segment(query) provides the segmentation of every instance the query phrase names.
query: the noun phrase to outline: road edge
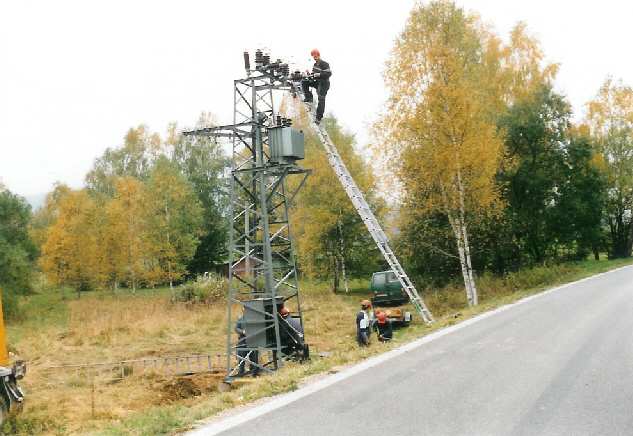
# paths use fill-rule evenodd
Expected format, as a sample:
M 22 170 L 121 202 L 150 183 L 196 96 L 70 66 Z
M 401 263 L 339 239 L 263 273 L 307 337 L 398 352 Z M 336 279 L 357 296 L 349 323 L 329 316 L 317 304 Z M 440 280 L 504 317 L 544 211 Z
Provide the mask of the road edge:
M 211 422 L 201 422 L 198 428 L 185 433 L 186 436 L 213 436 L 261 416 L 328 387 L 334 384 L 394 358 L 435 340 L 502 312 L 549 294 L 604 275 L 614 273 L 629 268 L 633 268 L 633 265 L 626 265 L 615 269 L 600 273 L 548 289 L 480 314 L 450 326 L 435 331 L 384 353 L 369 358 L 346 368 L 340 372 L 326 376 L 290 392 L 263 399 L 265 403 L 252 405 L 245 410 L 229 416 L 219 416 L 213 417 Z

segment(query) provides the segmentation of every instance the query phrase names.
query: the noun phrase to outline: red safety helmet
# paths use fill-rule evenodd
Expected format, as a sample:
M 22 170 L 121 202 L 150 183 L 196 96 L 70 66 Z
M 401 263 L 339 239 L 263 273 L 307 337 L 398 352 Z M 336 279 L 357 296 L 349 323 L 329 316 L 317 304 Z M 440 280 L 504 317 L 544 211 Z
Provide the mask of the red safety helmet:
M 313 48 L 310 54 L 314 57 L 315 56 L 319 56 L 320 58 L 320 53 L 318 49 L 314 48 L 314 50 Z
M 385 324 L 387 318 L 385 313 L 383 312 L 379 312 L 377 316 L 377 320 L 378 324 Z
M 282 307 L 279 312 L 282 317 L 284 318 L 288 316 L 290 312 L 286 307 Z

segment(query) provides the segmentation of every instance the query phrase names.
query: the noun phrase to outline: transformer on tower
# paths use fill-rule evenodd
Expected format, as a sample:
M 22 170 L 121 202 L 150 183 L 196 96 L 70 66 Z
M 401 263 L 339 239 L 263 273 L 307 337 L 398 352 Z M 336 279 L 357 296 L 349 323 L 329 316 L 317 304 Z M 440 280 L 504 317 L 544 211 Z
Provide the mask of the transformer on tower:
M 196 135 L 229 139 L 232 145 L 232 159 L 230 197 L 229 278 L 227 345 L 227 383 L 237 377 L 276 370 L 287 356 L 302 359 L 310 357 L 303 334 L 303 321 L 295 256 L 289 218 L 289 208 L 293 198 L 302 187 L 310 171 L 299 166 L 297 162 L 304 157 L 304 134 L 291 126 L 292 122 L 278 113 L 273 100 L 273 90 L 291 91 L 290 67 L 279 59 L 271 64 L 269 54 L 256 50 L 253 70 L 248 52 L 243 52 L 246 77 L 234 80 L 234 124 L 187 131 L 185 135 Z M 299 179 L 291 188 L 288 183 L 290 176 Z M 239 333 L 237 339 L 233 329 Z

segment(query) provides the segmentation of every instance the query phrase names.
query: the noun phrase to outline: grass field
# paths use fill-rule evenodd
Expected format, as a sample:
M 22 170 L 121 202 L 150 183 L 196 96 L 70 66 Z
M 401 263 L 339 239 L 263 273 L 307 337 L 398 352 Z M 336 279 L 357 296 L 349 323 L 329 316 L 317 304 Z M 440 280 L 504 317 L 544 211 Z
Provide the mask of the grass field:
M 200 304 L 171 303 L 168 289 L 113 293 L 84 293 L 79 300 L 75 293 L 61 289 L 43 289 L 21 302 L 27 319 L 9 326 L 9 341 L 14 352 L 28 361 L 28 373 L 22 384 L 28 397 L 23 414 L 3 427 L 6 434 L 170 434 L 190 427 L 197 421 L 223 410 L 263 397 L 295 389 L 307 378 L 382 352 L 435 330 L 549 287 L 628 264 L 631 260 L 609 261 L 604 260 L 555 265 L 522 271 L 502 277 L 484 276 L 479 278 L 480 304 L 477 308 L 466 308 L 463 288 L 457 285 L 439 289 L 426 289 L 423 296 L 438 321 L 430 327 L 416 321 L 407 329 L 397 330 L 394 342 L 386 345 L 374 342 L 370 348 L 361 349 L 356 346 L 354 319 L 359 300 L 369 296 L 366 281 L 353 281 L 350 294 L 333 294 L 325 283 L 303 282 L 301 289 L 307 337 L 314 357 L 308 364 L 290 363 L 274 375 L 247 380 L 229 393 L 217 392 L 217 382 L 222 377 L 211 374 L 176 378 L 151 372 L 143 374 L 132 368 L 121 368 L 122 379 L 113 379 L 97 372 L 69 369 L 49 369 L 64 364 L 93 363 L 180 355 L 225 353 L 226 309 L 224 303 Z M 328 352 L 326 357 L 318 357 L 319 352 Z

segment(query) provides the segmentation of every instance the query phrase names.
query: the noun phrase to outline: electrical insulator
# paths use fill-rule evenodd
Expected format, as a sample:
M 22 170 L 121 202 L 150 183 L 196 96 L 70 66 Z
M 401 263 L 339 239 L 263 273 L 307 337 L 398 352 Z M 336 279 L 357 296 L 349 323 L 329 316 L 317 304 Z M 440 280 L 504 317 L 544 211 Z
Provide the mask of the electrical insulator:
M 244 53 L 244 63 L 245 69 L 247 72 L 250 71 L 250 63 L 249 54 L 246 50 Z
M 263 63 L 263 55 L 262 51 L 258 49 L 255 54 L 255 60 L 256 66 L 261 66 Z
M 264 56 L 263 54 L 263 66 L 266 66 L 270 64 L 270 56 L 269 54 L 265 54 Z

